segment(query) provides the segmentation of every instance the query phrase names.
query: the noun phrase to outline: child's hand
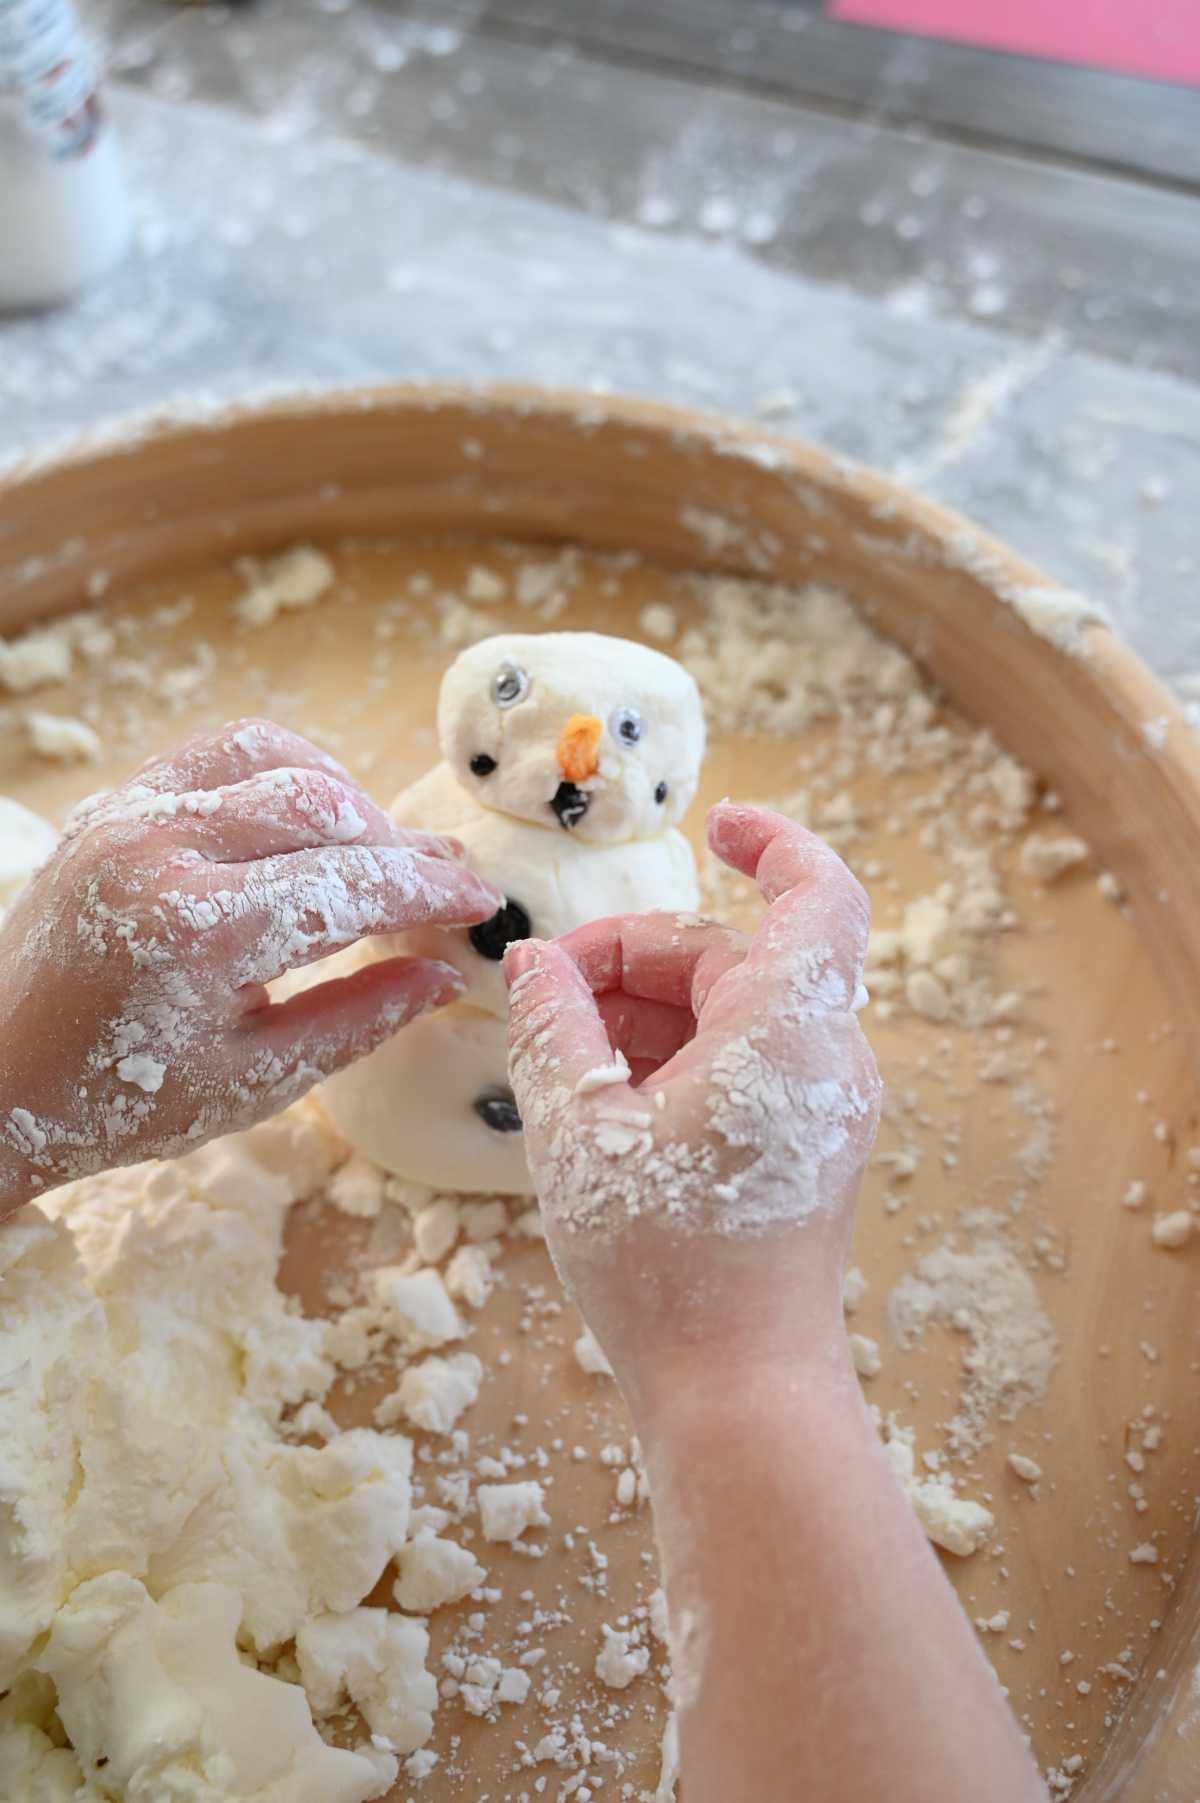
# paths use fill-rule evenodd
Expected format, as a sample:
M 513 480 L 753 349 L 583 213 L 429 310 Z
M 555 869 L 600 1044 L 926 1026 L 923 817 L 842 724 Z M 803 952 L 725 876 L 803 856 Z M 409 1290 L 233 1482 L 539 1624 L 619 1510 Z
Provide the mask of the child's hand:
M 838 857 L 813 835 L 776 814 L 724 803 L 709 815 L 709 844 L 725 862 L 757 880 L 771 906 L 753 940 L 718 925 L 662 914 L 595 922 L 552 944 L 525 941 L 509 953 L 511 1074 L 552 1255 L 630 1394 L 641 1379 L 669 1382 L 673 1353 L 700 1338 L 718 1342 L 727 1358 L 777 1343 L 782 1319 L 793 1343 L 807 1322 L 824 1340 L 841 1317 L 840 1282 L 858 1185 L 877 1127 L 880 1089 L 875 1062 L 854 1014 L 869 930 L 866 895 Z M 611 1080 L 615 1044 L 632 1067 L 626 1080 Z
M 619 1377 L 645 1459 L 668 1606 L 683 1791 L 691 1803 L 803 1797 L 817 1803 L 917 1803 L 933 1794 L 985 1803 L 1032 1803 L 1046 1794 L 976 1639 L 884 1458 L 849 1358 L 839 1293 L 856 1192 L 877 1124 L 880 1087 L 874 1060 L 853 1014 L 867 941 L 867 899 L 839 859 L 817 839 L 778 815 L 724 803 L 710 813 L 709 844 L 729 865 L 756 877 L 771 906 L 754 938 L 664 915 L 593 923 L 551 946 L 527 942 L 509 952 L 511 1071 L 551 1251 Z M 612 1084 L 614 1044 L 632 1068 Z
M 422 1012 L 456 998 L 463 984 L 452 966 L 427 959 L 388 959 L 270 1006 L 264 985 L 366 935 L 484 920 L 501 904 L 496 892 L 457 861 L 455 843 L 398 829 L 337 764 L 306 741 L 266 721 L 245 721 L 189 742 L 171 757 L 150 763 L 121 788 L 84 804 L 72 815 L 59 848 L 14 907 L 0 934 L 0 1213 L 65 1178 L 183 1148 L 268 1117 Z

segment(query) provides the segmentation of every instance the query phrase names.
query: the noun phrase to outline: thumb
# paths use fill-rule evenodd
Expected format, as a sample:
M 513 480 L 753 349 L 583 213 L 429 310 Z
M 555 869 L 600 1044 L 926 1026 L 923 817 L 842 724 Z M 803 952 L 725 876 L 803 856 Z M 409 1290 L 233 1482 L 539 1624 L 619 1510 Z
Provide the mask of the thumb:
M 592 991 L 573 959 L 559 945 L 528 939 L 512 946 L 505 958 L 505 973 L 509 983 L 508 1049 L 510 1079 L 527 1136 L 536 1140 L 553 1125 L 574 1097 L 580 1081 L 599 1069 L 612 1069 L 616 1058 Z

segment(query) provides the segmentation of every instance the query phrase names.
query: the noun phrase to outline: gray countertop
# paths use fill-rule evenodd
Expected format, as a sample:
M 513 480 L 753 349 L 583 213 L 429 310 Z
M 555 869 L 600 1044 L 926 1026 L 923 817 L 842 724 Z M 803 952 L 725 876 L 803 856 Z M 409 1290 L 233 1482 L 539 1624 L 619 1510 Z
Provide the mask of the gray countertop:
M 67 312 L 0 322 L 0 458 L 6 461 L 122 415 L 195 409 L 284 389 L 397 378 L 517 379 L 644 395 L 763 420 L 890 471 L 972 516 L 1059 578 L 1099 601 L 1148 660 L 1200 703 L 1200 574 L 1193 513 L 1200 481 L 1200 95 L 830 26 L 806 5 L 708 0 L 468 0 L 400 6 L 360 0 L 265 0 L 249 12 L 92 0 L 92 22 L 111 48 L 110 95 L 137 201 L 135 254 L 108 284 Z

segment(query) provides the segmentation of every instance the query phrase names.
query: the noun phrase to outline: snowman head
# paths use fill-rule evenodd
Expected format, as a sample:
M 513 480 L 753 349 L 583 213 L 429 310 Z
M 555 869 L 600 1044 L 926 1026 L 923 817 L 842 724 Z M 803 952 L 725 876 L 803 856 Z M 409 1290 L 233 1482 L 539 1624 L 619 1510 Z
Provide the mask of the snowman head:
M 674 660 L 643 645 L 595 633 L 499 635 L 468 648 L 449 668 L 442 683 L 437 720 L 442 751 L 460 783 L 485 806 L 594 844 L 650 838 L 678 822 L 695 794 L 704 747 L 704 721 L 695 680 Z

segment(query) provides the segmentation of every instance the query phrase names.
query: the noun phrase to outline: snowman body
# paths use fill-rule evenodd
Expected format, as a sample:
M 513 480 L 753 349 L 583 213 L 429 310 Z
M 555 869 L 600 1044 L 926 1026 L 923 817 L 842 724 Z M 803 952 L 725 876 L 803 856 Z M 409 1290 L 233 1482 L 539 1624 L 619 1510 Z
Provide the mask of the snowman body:
M 399 796 L 391 809 L 398 823 L 459 838 L 470 866 L 504 893 L 507 904 L 493 920 L 469 931 L 432 928 L 365 942 L 352 953 L 354 963 L 402 954 L 437 957 L 456 965 L 467 982 L 461 1001 L 412 1023 L 365 1059 L 327 1082 L 321 1096 L 339 1131 L 360 1151 L 397 1175 L 427 1187 L 515 1194 L 531 1191 L 518 1115 L 507 1080 L 504 950 L 515 938 L 553 939 L 595 918 L 654 909 L 696 910 L 698 891 L 692 850 L 675 824 L 695 793 L 704 738 L 699 699 L 691 678 L 672 659 L 634 643 L 588 634 L 507 635 L 470 648 L 446 674 L 438 713 L 445 760 Z

